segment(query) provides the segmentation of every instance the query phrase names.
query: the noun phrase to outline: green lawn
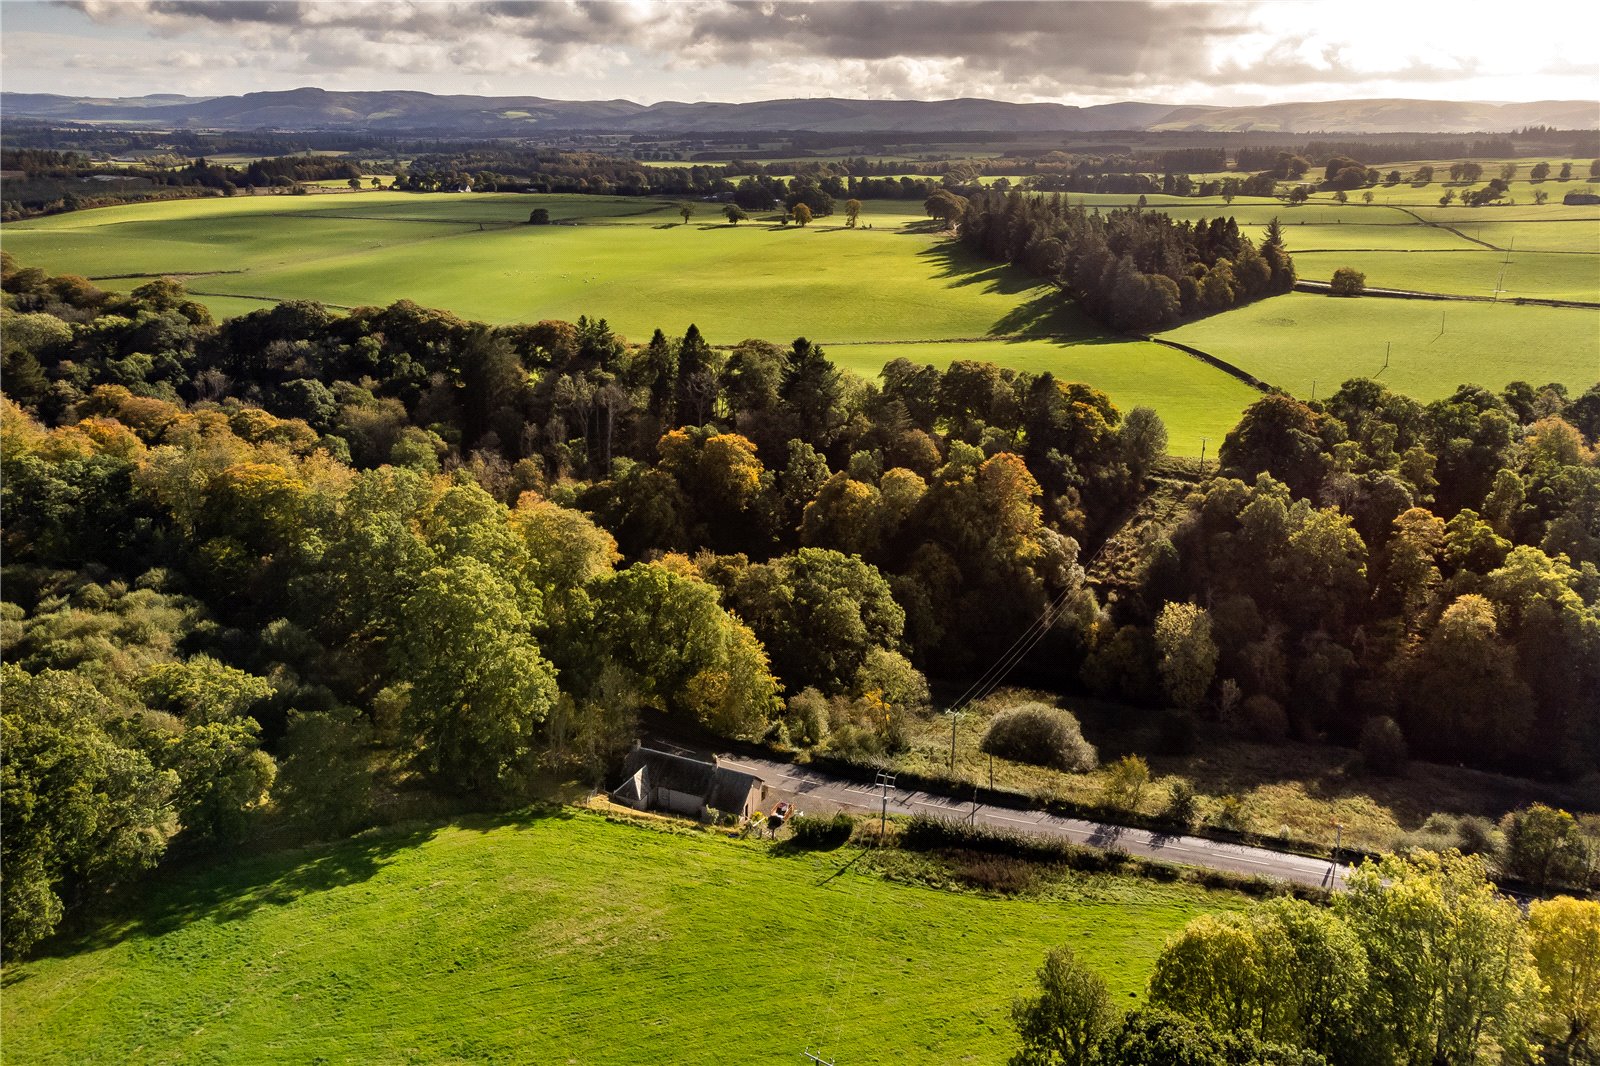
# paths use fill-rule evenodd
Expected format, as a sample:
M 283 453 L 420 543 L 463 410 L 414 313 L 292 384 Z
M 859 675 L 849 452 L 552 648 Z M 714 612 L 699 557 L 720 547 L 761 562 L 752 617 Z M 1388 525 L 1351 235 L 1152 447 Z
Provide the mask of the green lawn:
M 830 346 L 826 352 L 832 360 L 871 378 L 886 362 L 901 357 L 942 367 L 957 359 L 974 359 L 1036 372 L 1049 371 L 1062 380 L 1087 382 L 1107 393 L 1123 413 L 1141 404 L 1157 409 L 1168 429 L 1170 454 L 1189 456 L 1200 455 L 1203 437 L 1212 456 L 1225 433 L 1235 425 L 1243 409 L 1261 395 L 1249 386 L 1185 354 L 1161 345 L 1135 341 L 1099 341 L 1064 343 L 1046 340 L 998 341 L 952 344 L 871 344 Z
M 1001 899 L 895 883 L 868 872 L 856 849 L 778 857 L 766 845 L 610 823 L 595 813 L 568 811 L 534 817 L 472 820 L 434 829 L 237 862 L 147 886 L 137 913 L 49 956 L 5 968 L 3 1012 L 8 1063 L 170 1063 L 745 1063 L 797 1061 L 808 1045 L 849 1064 L 999 1062 L 1013 1046 L 1007 1011 L 1050 946 L 1068 942 L 1104 977 L 1122 1003 L 1142 989 L 1163 940 L 1200 912 L 1235 906 L 1235 897 L 1193 887 L 1080 875 L 1043 898 Z
M 1327 395 L 1348 377 L 1373 376 L 1395 390 L 1425 401 L 1447 395 L 1462 383 L 1479 383 L 1496 390 L 1513 380 L 1565 383 L 1575 394 L 1600 379 L 1600 310 L 1481 303 L 1421 301 L 1375 298 L 1345 299 L 1295 292 L 1180 327 L 1162 335 L 1207 351 L 1299 396 Z M 1383 371 L 1386 344 L 1393 342 L 1389 368 Z

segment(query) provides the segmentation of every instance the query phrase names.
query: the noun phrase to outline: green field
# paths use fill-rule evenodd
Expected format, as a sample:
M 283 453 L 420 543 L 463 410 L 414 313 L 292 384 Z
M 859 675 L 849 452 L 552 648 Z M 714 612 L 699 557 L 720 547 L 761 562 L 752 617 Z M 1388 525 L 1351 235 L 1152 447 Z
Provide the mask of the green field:
M 107 288 L 132 289 L 151 276 L 177 274 L 219 315 L 234 315 L 284 299 L 314 299 L 338 307 L 385 304 L 401 297 L 494 323 L 601 315 L 623 336 L 642 342 L 658 327 L 676 336 L 693 323 L 716 345 L 757 337 L 785 344 L 801 334 L 826 345 L 835 359 L 868 377 L 895 356 L 943 365 L 956 358 L 981 358 L 1095 384 L 1124 409 L 1140 404 L 1156 407 L 1168 424 L 1173 453 L 1192 454 L 1224 434 L 1253 395 L 1234 379 L 1167 349 L 1114 339 L 1023 271 L 979 260 L 933 230 L 916 202 L 867 201 L 860 230 L 846 230 L 841 214 L 782 229 L 769 216 L 731 227 L 715 203 L 698 203 L 688 225 L 668 200 L 572 195 L 364 193 L 187 200 L 76 212 L 6 226 L 5 246 L 25 264 L 99 278 Z M 1458 294 L 1600 300 L 1600 219 L 1594 209 L 1554 205 L 1472 209 L 1436 207 L 1436 186 L 1406 187 L 1417 207 L 1333 203 L 1326 193 L 1296 208 L 1269 199 L 1148 197 L 1149 206 L 1191 221 L 1230 213 L 1252 237 L 1278 216 L 1301 277 L 1323 281 L 1342 265 L 1365 271 L 1369 285 Z M 1579 390 L 1593 381 L 1600 344 L 1595 314 L 1551 309 L 1450 305 L 1462 328 L 1438 338 L 1436 306 L 1369 299 L 1346 305 L 1299 296 L 1269 301 L 1180 328 L 1171 335 L 1296 392 L 1382 368 L 1382 344 L 1392 340 L 1396 354 L 1384 380 L 1421 398 L 1443 395 L 1466 379 L 1499 387 L 1508 379 L 1560 380 Z M 1133 205 L 1127 195 L 1070 195 L 1070 201 L 1099 209 Z M 522 224 L 534 206 L 548 208 L 556 226 Z
M 1348 377 L 1373 376 L 1391 388 L 1426 401 L 1450 394 L 1459 383 L 1478 383 L 1496 390 L 1518 378 L 1538 385 L 1557 380 L 1577 393 L 1600 379 L 1600 310 L 1482 303 L 1424 301 L 1374 298 L 1345 299 L 1306 293 L 1292 293 L 1172 330 L 1162 336 L 1200 348 L 1298 396 L 1326 396 Z M 1387 370 L 1383 370 L 1386 346 L 1393 342 Z
M 1251 387 L 1183 353 L 1161 345 L 1135 341 L 1094 341 L 1067 343 L 1046 340 L 994 341 L 956 344 L 905 344 L 835 345 L 826 350 L 832 361 L 871 376 L 887 361 L 901 357 L 942 367 L 957 359 L 974 359 L 1036 372 L 1050 371 L 1063 381 L 1084 381 L 1107 393 L 1123 413 L 1140 404 L 1157 409 L 1169 433 L 1168 451 L 1175 455 L 1198 456 L 1205 438 L 1211 455 L 1246 406 L 1261 395 Z
M 1014 1045 L 1007 1010 L 1050 946 L 1069 942 L 1126 1004 L 1143 986 L 1163 940 L 1201 912 L 1235 905 L 1235 897 L 1184 886 L 1081 875 L 1039 898 L 1001 899 L 895 883 L 865 869 L 874 859 L 853 849 L 777 857 L 768 845 L 615 824 L 594 813 L 565 810 L 558 814 L 468 821 L 425 831 L 368 837 L 314 850 L 245 860 L 146 886 L 138 912 L 50 955 L 6 968 L 3 1007 L 6 1061 L 17 1064 L 405 1062 L 738 1063 L 797 1061 L 808 1046 L 849 1064 L 999 1062 Z
M 1293 254 L 1299 277 L 1327 281 L 1340 267 L 1352 267 L 1366 274 L 1367 286 L 1475 296 L 1492 296 L 1499 287 L 1501 298 L 1530 297 L 1600 302 L 1600 256 L 1553 252 L 1517 251 L 1505 252 L 1483 249 L 1432 253 L 1398 251 L 1348 251 Z
M 821 341 L 974 338 L 1003 333 L 1093 335 L 1094 328 L 1054 298 L 1053 289 L 1017 270 L 980 261 L 928 230 L 919 205 L 874 202 L 862 217 L 873 229 L 846 230 L 839 215 L 803 228 L 750 223 L 732 227 L 707 203 L 686 226 L 668 202 L 618 198 L 456 194 L 423 196 L 377 192 L 356 195 L 214 199 L 77 213 L 7 226 L 7 246 L 24 264 L 89 275 L 210 273 L 189 282 L 203 298 L 313 299 L 340 306 L 384 304 L 403 297 L 492 323 L 599 315 L 628 337 L 644 341 L 656 327 L 679 335 L 693 322 L 716 344 L 756 337 L 782 342 L 804 335 Z M 521 226 L 533 206 L 547 206 L 555 220 L 579 225 Z

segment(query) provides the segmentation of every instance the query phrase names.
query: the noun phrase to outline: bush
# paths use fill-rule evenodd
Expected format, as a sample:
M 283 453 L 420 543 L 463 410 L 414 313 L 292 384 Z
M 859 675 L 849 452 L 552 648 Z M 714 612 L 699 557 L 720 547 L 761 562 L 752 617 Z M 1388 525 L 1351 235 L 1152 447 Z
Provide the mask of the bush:
M 1398 840 L 1398 850 L 1418 849 L 1438 853 L 1454 850 L 1466 855 L 1492 854 L 1498 850 L 1495 827 L 1488 819 L 1478 816 L 1458 816 L 1437 812 L 1430 815 L 1417 830 L 1405 834 Z
M 1506 841 L 1500 867 L 1509 875 L 1538 886 L 1570 885 L 1581 886 L 1588 880 L 1590 869 L 1589 846 L 1576 819 L 1568 813 L 1536 802 L 1528 808 L 1507 814 L 1500 825 Z
M 1232 794 L 1222 797 L 1218 810 L 1211 820 L 1212 824 L 1218 828 L 1240 832 L 1249 831 L 1250 818 L 1245 801 L 1240 797 Z
M 1408 748 L 1403 732 L 1393 718 L 1381 716 L 1368 719 L 1363 725 L 1359 742 L 1359 749 L 1363 766 L 1369 772 L 1380 775 L 1397 775 L 1403 773 L 1408 763 Z
M 1240 710 L 1241 723 L 1248 736 L 1256 740 L 1271 743 L 1281 743 L 1288 736 L 1288 719 L 1283 707 L 1270 696 L 1258 694 L 1249 697 L 1244 701 Z
M 790 820 L 791 840 L 794 845 L 801 848 L 816 849 L 836 848 L 847 842 L 853 833 L 855 822 L 847 813 L 839 812 L 828 818 L 799 815 Z
M 1365 291 L 1365 274 L 1348 267 L 1335 269 L 1330 286 L 1330 295 L 1352 297 L 1360 295 Z
M 1127 755 L 1110 765 L 1108 779 L 1105 786 L 1104 799 L 1106 806 L 1129 812 L 1138 812 L 1150 775 L 1148 764 L 1140 755 Z
M 1494 824 L 1486 817 L 1469 815 L 1458 818 L 1456 827 L 1457 849 L 1467 855 L 1482 855 L 1494 853 L 1498 848 Z
M 1168 802 L 1162 813 L 1163 818 L 1187 829 L 1192 826 L 1197 814 L 1197 796 L 1191 785 L 1186 780 L 1180 780 L 1171 786 Z
M 830 708 L 828 699 L 815 687 L 808 687 L 788 699 L 785 716 L 790 738 L 795 742 L 809 747 L 819 745 L 829 734 Z
M 980 751 L 1016 761 L 1054 768 L 1066 772 L 1084 772 L 1094 769 L 1098 762 L 1097 750 L 1083 738 L 1078 720 L 1069 712 L 1039 703 L 1026 703 L 1002 711 L 991 721 L 980 746 Z
M 952 874 L 969 888 L 1004 895 L 1023 894 L 1034 886 L 1036 874 L 1034 867 L 1024 859 L 996 854 L 965 851 L 955 851 L 944 856 Z

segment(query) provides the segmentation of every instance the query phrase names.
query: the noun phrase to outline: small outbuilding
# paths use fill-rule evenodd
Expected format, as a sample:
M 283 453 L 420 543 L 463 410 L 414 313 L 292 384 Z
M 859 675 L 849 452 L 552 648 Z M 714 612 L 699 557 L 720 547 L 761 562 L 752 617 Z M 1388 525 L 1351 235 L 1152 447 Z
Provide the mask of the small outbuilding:
M 723 765 L 714 758 L 708 761 L 649 748 L 637 743 L 625 759 L 622 784 L 609 795 L 613 801 L 640 811 L 659 810 L 705 819 L 709 810 L 746 819 L 758 808 L 766 792 L 764 783 L 755 776 Z

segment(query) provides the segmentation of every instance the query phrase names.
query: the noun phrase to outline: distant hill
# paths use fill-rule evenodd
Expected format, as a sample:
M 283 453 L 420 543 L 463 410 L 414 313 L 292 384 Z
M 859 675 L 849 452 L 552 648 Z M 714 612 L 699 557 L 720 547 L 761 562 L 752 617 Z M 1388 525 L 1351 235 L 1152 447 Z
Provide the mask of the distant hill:
M 1177 108 L 1146 128 L 1153 130 L 1232 132 L 1258 131 L 1294 133 L 1382 133 L 1427 132 L 1450 133 L 1505 132 L 1532 126 L 1547 126 L 1563 129 L 1600 129 L 1600 101 L 1545 101 L 1525 103 L 1497 103 L 1403 99 L 1363 99 L 1321 102 L 1299 102 L 1232 108 Z
M 770 100 L 747 103 L 665 101 L 647 106 L 624 100 L 572 101 L 532 97 L 443 96 L 411 91 L 342 92 L 305 88 L 237 96 L 189 97 L 166 94 L 129 98 L 100 98 L 18 93 L 0 93 L 0 113 L 6 117 L 224 130 L 312 130 L 439 131 L 483 135 L 513 135 L 564 129 L 644 133 L 774 131 L 938 133 L 942 131 L 1065 132 L 1132 130 L 1313 133 L 1500 132 L 1537 124 L 1573 128 L 1600 128 L 1600 102 L 1568 101 L 1505 104 L 1419 100 L 1361 100 L 1226 107 L 1125 102 L 1087 107 L 1043 103 L 1021 104 L 990 100 L 892 101 L 827 98 Z

